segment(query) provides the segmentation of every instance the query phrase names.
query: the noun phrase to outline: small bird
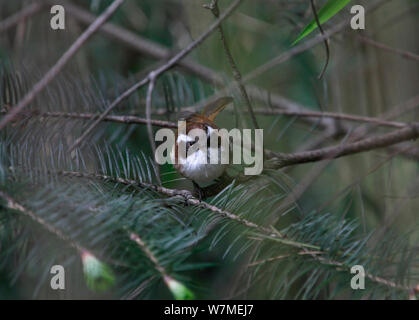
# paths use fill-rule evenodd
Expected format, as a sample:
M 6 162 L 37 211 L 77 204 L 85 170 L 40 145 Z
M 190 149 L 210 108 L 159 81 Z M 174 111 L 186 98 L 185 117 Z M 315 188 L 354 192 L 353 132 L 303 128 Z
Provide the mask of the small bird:
M 226 169 L 228 165 L 219 163 L 215 164 L 210 164 L 210 155 L 216 152 L 220 160 L 222 152 L 230 151 L 224 149 L 220 142 L 220 138 L 217 139 L 218 143 L 216 148 L 210 148 L 210 137 L 217 134 L 213 129 L 220 129 L 214 122 L 215 118 L 227 105 L 234 100 L 230 97 L 222 97 L 211 103 L 206 106 L 201 113 L 193 113 L 185 119 L 186 125 L 186 130 L 182 130 L 187 134 L 176 132 L 175 141 L 171 154 L 171 158 L 175 168 L 180 174 L 187 178 L 192 180 L 195 190 L 201 199 L 202 194 L 202 190 L 200 185 L 204 185 L 214 181 L 222 175 Z M 197 138 L 195 139 L 187 135 L 190 131 L 197 128 L 202 129 L 206 134 L 207 139 L 204 143 Z M 186 158 L 178 154 L 179 145 L 184 143 L 186 147 Z M 191 146 L 194 146 L 195 151 L 188 155 L 188 151 Z M 200 149 L 200 147 L 204 147 L 207 153 Z M 201 146 L 198 144 L 206 144 Z M 183 159 L 183 163 L 179 162 Z

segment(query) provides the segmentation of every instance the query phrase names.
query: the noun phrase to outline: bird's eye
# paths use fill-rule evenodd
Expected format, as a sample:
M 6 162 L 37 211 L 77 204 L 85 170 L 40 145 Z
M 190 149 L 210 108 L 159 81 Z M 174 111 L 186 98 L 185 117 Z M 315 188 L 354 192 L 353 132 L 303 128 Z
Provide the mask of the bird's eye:
M 186 147 L 187 149 L 191 146 L 195 144 L 198 140 L 198 137 L 196 137 L 195 140 L 191 141 L 187 141 L 186 143 Z

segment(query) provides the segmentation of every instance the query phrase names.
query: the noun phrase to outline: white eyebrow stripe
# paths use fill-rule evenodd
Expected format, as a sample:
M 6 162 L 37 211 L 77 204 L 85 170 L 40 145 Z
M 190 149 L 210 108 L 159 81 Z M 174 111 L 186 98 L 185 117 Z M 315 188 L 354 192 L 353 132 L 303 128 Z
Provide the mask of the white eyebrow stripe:
M 211 134 L 214 130 L 212 127 L 208 126 L 207 125 L 208 133 L 207 131 L 207 136 L 210 136 Z
M 189 136 L 184 134 L 180 134 L 179 136 L 178 134 L 177 143 L 182 142 L 187 142 L 196 141 L 191 137 Z

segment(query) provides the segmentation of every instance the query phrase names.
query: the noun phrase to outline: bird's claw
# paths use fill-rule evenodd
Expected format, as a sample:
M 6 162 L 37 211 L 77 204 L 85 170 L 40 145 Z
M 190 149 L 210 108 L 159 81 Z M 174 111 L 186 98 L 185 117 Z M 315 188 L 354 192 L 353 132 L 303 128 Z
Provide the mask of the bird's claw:
M 197 183 L 193 181 L 194 188 L 194 192 L 193 193 L 196 198 L 201 202 L 204 198 L 205 196 L 205 192 Z

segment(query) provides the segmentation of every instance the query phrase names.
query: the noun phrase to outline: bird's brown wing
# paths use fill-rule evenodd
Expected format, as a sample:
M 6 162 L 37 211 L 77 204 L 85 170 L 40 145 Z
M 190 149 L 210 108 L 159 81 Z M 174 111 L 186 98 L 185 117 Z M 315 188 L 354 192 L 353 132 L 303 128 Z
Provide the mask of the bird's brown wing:
M 205 106 L 201 113 L 202 115 L 212 121 L 214 121 L 216 117 L 229 103 L 233 102 L 233 98 L 229 97 L 222 97 L 212 102 Z

